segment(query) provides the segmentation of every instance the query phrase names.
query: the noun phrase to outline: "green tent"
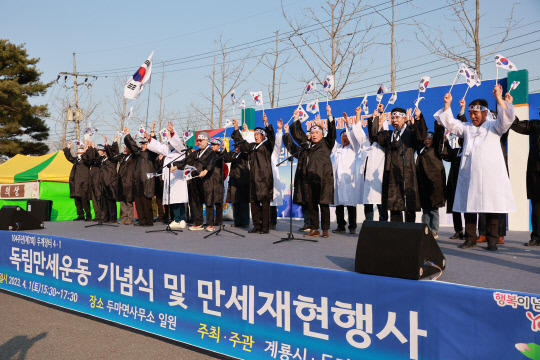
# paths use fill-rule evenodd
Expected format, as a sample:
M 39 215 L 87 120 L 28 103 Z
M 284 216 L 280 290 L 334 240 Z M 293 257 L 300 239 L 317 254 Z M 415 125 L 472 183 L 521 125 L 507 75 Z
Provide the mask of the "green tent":
M 65 157 L 62 150 L 57 152 L 41 156 L 33 156 L 17 155 L 0 166 L 0 187 L 2 191 L 0 199 L 0 208 L 4 205 L 17 205 L 27 210 L 27 201 L 31 199 L 52 200 L 51 221 L 73 220 L 77 215 L 74 200 L 69 197 L 69 175 L 73 165 Z

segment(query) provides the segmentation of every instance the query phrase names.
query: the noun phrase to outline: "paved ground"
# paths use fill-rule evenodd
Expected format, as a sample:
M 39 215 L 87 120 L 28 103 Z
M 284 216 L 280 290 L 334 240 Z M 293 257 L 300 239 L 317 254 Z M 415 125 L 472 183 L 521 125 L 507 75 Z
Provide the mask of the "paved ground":
M 192 347 L 159 338 L 131 329 L 88 317 L 4 292 L 0 290 L 0 359 L 203 359 L 219 359 L 224 358 Z M 358 235 L 333 235 L 316 243 L 300 241 L 291 241 L 278 244 L 272 243 L 287 235 L 289 221 L 280 220 L 277 230 L 268 235 L 250 235 L 243 229 L 226 228 L 244 234 L 245 238 L 223 232 L 218 235 L 203 239 L 206 232 L 183 232 L 176 236 L 162 232 L 146 234 L 142 228 L 132 226 L 83 228 L 88 223 L 74 222 L 46 223 L 46 229 L 31 232 L 175 251 L 244 258 L 334 269 L 353 272 L 355 253 Z M 482 243 L 476 249 L 462 250 L 457 247 L 460 242 L 448 238 L 453 232 L 451 228 L 441 228 L 438 243 L 446 258 L 448 268 L 438 280 L 465 285 L 503 289 L 540 294 L 540 247 L 529 248 L 522 245 L 528 240 L 529 232 L 509 232 L 505 244 L 496 252 L 487 251 Z M 293 225 L 296 237 L 302 237 L 296 230 L 301 224 L 296 220 Z

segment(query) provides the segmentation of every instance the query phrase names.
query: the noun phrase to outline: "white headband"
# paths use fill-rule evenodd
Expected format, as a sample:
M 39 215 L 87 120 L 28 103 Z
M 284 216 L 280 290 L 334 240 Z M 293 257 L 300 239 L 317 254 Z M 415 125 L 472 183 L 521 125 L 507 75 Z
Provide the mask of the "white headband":
M 488 110 L 487 107 L 480 105 L 470 105 L 469 107 L 469 111 L 484 111 Z
M 197 137 L 197 139 L 206 140 L 204 139 L 208 140 L 208 137 L 202 134 L 199 134 Z
M 322 127 L 318 125 L 315 125 L 311 127 L 310 132 L 311 133 L 315 131 L 318 131 L 322 133 L 323 131 Z
M 392 117 L 396 116 L 401 117 L 406 117 L 406 114 L 402 112 L 396 111 L 394 112 L 392 112 L 391 115 Z
M 255 132 L 257 132 L 261 134 L 261 135 L 266 136 L 266 133 L 263 129 L 257 128 L 256 127 Z

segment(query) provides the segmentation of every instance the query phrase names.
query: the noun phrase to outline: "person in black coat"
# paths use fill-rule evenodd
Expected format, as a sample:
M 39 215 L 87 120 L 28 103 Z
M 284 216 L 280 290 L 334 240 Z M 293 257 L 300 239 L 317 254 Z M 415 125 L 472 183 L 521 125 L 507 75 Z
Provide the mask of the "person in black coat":
M 218 138 L 212 138 L 210 141 L 212 151 L 215 153 L 214 168 L 208 181 L 212 184 L 212 197 L 214 202 L 209 208 L 207 205 L 207 212 L 209 211 L 213 212 L 215 208 L 216 213 L 213 224 L 208 223 L 207 231 L 215 231 L 214 227 L 216 226 L 220 227 L 222 225 L 223 213 L 224 185 L 224 163 L 221 148 L 221 140 Z
M 382 130 L 382 117 L 376 117 L 373 122 L 372 135 L 380 145 L 386 148 L 385 167 L 383 178 L 382 201 L 390 212 L 390 221 L 403 222 L 403 211 L 405 211 L 405 222 L 415 222 L 416 212 L 421 209 L 414 156 L 416 149 L 421 148 L 427 135 L 427 127 L 422 113 L 416 107 L 414 119 L 411 115 L 411 108 L 406 112 L 401 108 L 394 108 L 391 113 L 391 119 L 394 130 Z M 381 115 L 384 108 L 379 108 Z
M 214 182 L 212 178 L 213 172 L 216 165 L 216 155 L 209 145 L 209 136 L 207 132 L 200 132 L 197 137 L 198 149 L 192 153 L 186 159 L 187 164 L 196 168 L 191 175 L 196 176 L 188 182 L 188 188 L 190 205 L 193 215 L 194 225 L 188 228 L 193 231 L 204 230 L 203 217 L 203 204 L 206 205 L 206 222 L 208 231 L 213 231 L 214 217 L 213 207 L 216 202 L 223 201 L 223 192 L 220 200 L 216 197 L 214 191 Z
M 89 199 L 91 198 L 90 189 L 89 173 L 90 171 L 90 163 L 86 157 L 83 159 L 82 155 L 85 153 L 85 149 L 81 145 L 77 149 L 77 157 L 72 156 L 71 151 L 72 142 L 70 141 L 63 150 L 66 159 L 73 164 L 69 179 L 70 197 L 74 199 L 77 212 L 77 216 L 76 221 L 83 220 L 90 221 L 92 218 Z
M 510 129 L 522 135 L 529 135 L 529 152 L 527 164 L 526 179 L 527 198 L 530 199 L 532 208 L 531 217 L 532 231 L 530 237 L 530 241 L 524 244 L 526 246 L 540 246 L 540 120 L 519 120 L 517 117 Z M 507 96 L 507 101 L 509 100 L 509 96 Z
M 140 140 L 140 148 L 129 134 L 129 130 L 127 127 L 123 130 L 126 135 L 124 139 L 124 143 L 128 148 L 132 155 L 135 161 L 132 184 L 132 188 L 135 205 L 138 216 L 140 226 L 153 226 L 153 218 L 152 201 L 155 191 L 155 181 L 153 177 L 146 176 L 155 172 L 155 160 L 158 155 L 146 149 L 148 141 L 145 137 Z M 147 135 L 145 131 L 145 136 Z
M 302 196 L 304 201 L 308 204 L 312 228 L 309 233 L 303 236 L 309 237 L 320 236 L 326 238 L 329 236 L 330 220 L 330 214 L 329 205 L 334 203 L 334 183 L 333 170 L 331 160 L 331 153 L 335 143 L 336 135 L 335 121 L 331 113 L 331 108 L 327 105 L 326 109 L 328 117 L 328 133 L 325 137 L 321 122 L 317 121 L 311 128 L 311 139 L 306 148 L 306 165 L 302 168 L 304 180 Z M 290 129 L 291 135 L 298 143 L 303 144 L 308 141 L 307 137 L 303 131 L 301 123 L 298 119 L 299 115 L 297 110 L 294 111 L 294 121 Z M 320 207 L 321 220 L 320 224 L 322 231 L 322 235 L 319 231 L 319 209 Z
M 287 124 L 287 131 L 283 136 L 283 142 L 287 150 L 291 154 L 295 154 L 294 156 L 297 160 L 297 164 L 294 177 L 292 198 L 292 202 L 301 206 L 301 209 L 304 221 L 304 225 L 298 230 L 301 231 L 310 232 L 312 228 L 311 220 L 309 214 L 307 203 L 303 200 L 302 191 L 305 181 L 303 177 L 303 169 L 306 163 L 307 155 L 306 151 L 297 152 L 301 149 L 294 142 L 289 133 L 289 128 Z M 306 132 L 306 137 L 309 143 L 311 139 L 311 133 L 308 129 Z
M 117 200 L 120 204 L 122 219 L 119 224 L 129 225 L 133 224 L 133 200 L 134 202 L 133 193 L 133 175 L 135 162 L 128 147 L 124 145 L 123 154 L 121 154 L 113 152 L 119 148 L 107 146 L 105 149 L 109 158 L 114 162 L 118 164 L 117 169 L 118 174 L 117 191 Z
M 99 170 L 95 176 L 98 182 L 96 195 L 101 211 L 101 218 L 102 222 L 116 223 L 117 217 L 117 209 L 116 205 L 117 191 L 117 178 L 116 163 L 112 162 L 107 155 L 106 147 L 109 147 L 106 137 L 104 135 L 105 145 L 98 145 L 94 148 L 90 148 L 93 152 L 94 166 Z M 109 150 L 109 153 L 118 153 L 118 143 L 115 141 Z
M 254 134 L 255 139 L 255 143 L 249 143 L 245 142 L 240 145 L 240 150 L 249 155 L 250 175 L 250 184 L 249 189 L 253 227 L 249 232 L 265 234 L 269 233 L 270 227 L 270 203 L 273 198 L 273 177 L 271 159 L 271 155 L 273 151 L 275 139 L 275 135 L 272 126 L 268 124 L 267 116 L 263 112 L 263 120 L 265 124 L 265 128 L 257 127 Z M 233 119 L 234 130 L 231 136 L 235 143 L 241 142 L 243 139 L 240 133 L 237 120 Z
M 234 143 L 234 148 L 236 149 L 225 154 L 224 159 L 225 163 L 230 163 L 230 167 L 226 202 L 232 204 L 234 227 L 249 227 L 249 181 L 250 177 L 249 162 L 249 157 L 247 153 L 241 152 L 238 143 Z
M 418 151 L 416 167 L 417 167 L 418 186 L 420 190 L 420 200 L 422 211 L 422 222 L 429 226 L 435 239 L 438 239 L 439 223 L 439 208 L 444 207 L 446 199 L 446 174 L 441 155 L 445 128 L 441 125 L 435 122 L 435 133 L 429 131 L 424 142 L 424 147 Z

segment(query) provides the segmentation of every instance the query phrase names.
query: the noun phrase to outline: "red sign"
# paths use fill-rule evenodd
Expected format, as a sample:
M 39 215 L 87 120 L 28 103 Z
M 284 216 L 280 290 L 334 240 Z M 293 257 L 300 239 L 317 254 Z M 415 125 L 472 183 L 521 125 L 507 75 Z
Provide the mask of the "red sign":
M 0 186 L 1 197 L 4 198 L 24 198 L 25 193 L 24 188 L 25 188 L 24 184 L 15 184 L 11 185 L 4 185 Z

